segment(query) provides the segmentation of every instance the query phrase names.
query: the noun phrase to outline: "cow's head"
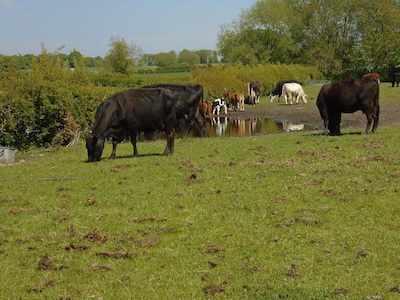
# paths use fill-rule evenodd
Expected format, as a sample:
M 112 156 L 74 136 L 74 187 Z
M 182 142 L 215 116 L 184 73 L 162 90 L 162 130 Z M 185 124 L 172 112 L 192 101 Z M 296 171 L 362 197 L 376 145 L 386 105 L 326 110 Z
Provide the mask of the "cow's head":
M 88 162 L 92 162 L 99 161 L 101 157 L 103 149 L 104 149 L 104 139 L 94 136 L 90 133 L 86 138 L 86 146 L 88 154 Z

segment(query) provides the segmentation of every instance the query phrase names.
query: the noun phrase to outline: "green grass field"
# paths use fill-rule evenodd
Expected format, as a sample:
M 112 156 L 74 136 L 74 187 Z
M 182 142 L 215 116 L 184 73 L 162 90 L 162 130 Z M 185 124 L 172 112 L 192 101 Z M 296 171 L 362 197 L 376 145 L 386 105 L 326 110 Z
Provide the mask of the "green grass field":
M 132 147 L 129 142 L 119 146 L 116 161 L 104 159 L 97 163 L 86 163 L 87 156 L 84 142 L 75 147 L 16 154 L 21 163 L 0 168 L 0 241 L 1 299 L 205 299 L 209 298 L 228 299 L 394 299 L 400 291 L 400 229 L 399 176 L 399 128 L 381 127 L 376 134 L 360 135 L 358 130 L 344 130 L 341 137 L 327 137 L 318 132 L 302 132 L 243 138 L 224 138 L 176 140 L 174 157 L 162 157 L 165 141 L 145 142 L 138 145 L 141 156 L 132 159 Z M 110 155 L 111 147 L 107 144 L 103 157 Z

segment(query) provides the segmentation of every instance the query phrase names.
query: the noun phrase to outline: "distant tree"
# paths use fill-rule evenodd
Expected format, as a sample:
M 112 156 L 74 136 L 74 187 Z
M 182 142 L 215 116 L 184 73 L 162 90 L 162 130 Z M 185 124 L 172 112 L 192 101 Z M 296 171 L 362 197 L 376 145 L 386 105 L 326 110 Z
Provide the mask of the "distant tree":
M 34 55 L 16 55 L 8 56 L 0 55 L 0 71 L 17 70 L 25 70 L 30 69 L 32 64 L 32 60 L 34 59 Z
M 118 36 L 114 36 L 110 38 L 110 42 L 109 46 L 112 47 L 106 55 L 104 59 L 106 65 L 111 71 L 123 74 L 128 74 L 132 72 L 134 67 L 139 61 L 143 53 L 141 48 L 137 45 L 132 42 L 129 46 L 124 39 Z
M 175 51 L 171 51 L 167 53 L 166 52 L 162 52 L 158 53 L 153 56 L 154 62 L 156 66 L 164 67 L 176 65 L 178 64 L 178 61 L 177 56 Z
M 144 54 L 141 59 L 140 65 L 145 66 L 153 66 L 155 65 L 154 60 L 154 55 L 152 54 Z
M 72 50 L 68 56 L 68 61 L 70 69 L 71 68 L 75 68 L 75 64 L 80 62 L 83 58 L 82 54 L 78 51 L 74 49 Z
M 194 52 L 200 57 L 200 64 L 218 63 L 218 58 L 217 51 L 213 50 L 208 50 L 202 49 L 204 50 L 198 50 Z
M 178 56 L 178 63 L 181 64 L 195 65 L 199 64 L 200 60 L 200 59 L 199 55 L 194 52 L 185 49 L 183 50 L 182 50 Z

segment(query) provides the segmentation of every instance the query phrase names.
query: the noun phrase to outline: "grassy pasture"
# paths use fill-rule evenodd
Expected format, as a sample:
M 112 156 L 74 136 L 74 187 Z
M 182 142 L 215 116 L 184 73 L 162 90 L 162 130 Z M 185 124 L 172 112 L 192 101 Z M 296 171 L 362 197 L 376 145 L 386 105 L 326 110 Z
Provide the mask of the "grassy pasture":
M 165 141 L 138 143 L 140 157 L 132 158 L 132 147 L 129 142 L 118 145 L 117 160 L 108 161 L 112 146 L 107 144 L 100 163 L 86 163 L 87 156 L 84 143 L 68 148 L 17 153 L 18 164 L 0 167 L 0 272 L 0 299 L 274 299 L 393 299 L 399 296 L 400 288 L 400 190 L 399 129 L 395 127 L 379 127 L 376 134 L 362 135 L 363 129 L 343 129 L 341 137 L 326 137 L 319 132 L 300 132 L 241 138 L 221 138 L 177 140 L 173 157 L 162 157 Z M 381 85 L 381 103 L 394 103 L 399 92 L 385 84 Z M 305 87 L 307 92 L 315 99 L 320 87 Z M 265 100 L 262 105 L 274 105 Z
M 400 227 L 399 178 L 399 128 L 385 127 L 370 135 L 361 135 L 358 130 L 344 130 L 342 137 L 327 137 L 315 132 L 302 132 L 243 138 L 224 138 L 177 140 L 174 157 L 162 157 L 165 141 L 139 143 L 140 158 L 131 159 L 132 147 L 128 142 L 119 146 L 117 160 L 104 159 L 97 163 L 88 163 L 84 144 L 48 152 L 31 152 L 19 156 L 23 163 L 0 168 L 1 211 L 0 240 L 1 269 L 0 298 L 51 299 L 194 299 L 215 297 L 225 299 L 264 299 L 286 297 L 293 299 L 311 299 L 334 298 L 363 299 L 373 296 L 390 299 L 400 291 L 400 239 L 398 233 Z M 107 157 L 112 149 L 107 144 L 103 157 Z

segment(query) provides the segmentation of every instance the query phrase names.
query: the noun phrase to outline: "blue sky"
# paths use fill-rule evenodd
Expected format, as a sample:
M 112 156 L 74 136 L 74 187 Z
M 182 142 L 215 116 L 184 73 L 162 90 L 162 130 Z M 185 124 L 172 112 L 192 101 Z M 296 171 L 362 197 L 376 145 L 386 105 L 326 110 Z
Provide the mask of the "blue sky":
M 132 42 L 141 47 L 144 53 L 152 54 L 174 50 L 178 53 L 184 49 L 191 50 L 197 50 L 204 49 L 217 50 L 217 39 L 221 26 L 239 20 L 242 10 L 249 9 L 258 0 L 106 0 L 0 0 L 0 54 L 10 55 L 17 54 L 37 54 L 41 52 L 41 43 L 43 42 L 48 52 L 55 52 L 60 46 L 65 45 L 62 53 L 69 54 L 74 48 L 86 57 L 104 56 L 110 48 L 109 44 L 111 36 L 121 36 L 128 44 Z

